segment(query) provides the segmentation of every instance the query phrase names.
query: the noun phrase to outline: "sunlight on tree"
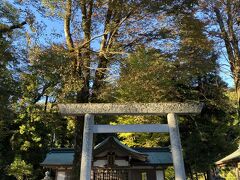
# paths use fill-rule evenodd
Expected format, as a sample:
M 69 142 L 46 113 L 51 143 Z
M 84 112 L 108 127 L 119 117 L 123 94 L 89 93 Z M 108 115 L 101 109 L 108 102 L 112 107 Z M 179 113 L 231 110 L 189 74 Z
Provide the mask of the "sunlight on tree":
M 33 168 L 31 164 L 27 164 L 24 160 L 21 159 L 21 157 L 15 157 L 15 158 L 14 162 L 10 165 L 7 171 L 8 173 L 8 175 L 12 175 L 13 176 L 18 180 L 22 180 L 27 177 L 28 177 L 32 174 Z

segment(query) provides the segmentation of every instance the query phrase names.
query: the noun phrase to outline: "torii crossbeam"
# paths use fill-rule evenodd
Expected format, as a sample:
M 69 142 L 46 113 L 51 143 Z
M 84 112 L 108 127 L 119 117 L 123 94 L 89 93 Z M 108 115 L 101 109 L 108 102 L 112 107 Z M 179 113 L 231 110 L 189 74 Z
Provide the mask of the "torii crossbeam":
M 199 114 L 202 110 L 203 104 L 199 103 L 132 103 L 122 104 L 100 103 L 96 104 L 92 103 L 81 103 L 77 104 L 58 104 L 59 109 L 63 116 L 64 115 L 74 116 L 81 115 L 85 115 L 83 139 L 82 156 L 81 163 L 80 180 L 90 180 L 91 176 L 92 146 L 93 148 L 93 133 L 106 133 L 129 132 L 169 132 L 170 134 L 171 149 L 175 174 L 175 180 L 186 180 L 186 178 L 180 138 L 179 130 L 178 126 L 177 115 L 195 114 Z M 167 115 L 168 124 L 163 124 L 121 125 L 94 125 L 94 115 Z

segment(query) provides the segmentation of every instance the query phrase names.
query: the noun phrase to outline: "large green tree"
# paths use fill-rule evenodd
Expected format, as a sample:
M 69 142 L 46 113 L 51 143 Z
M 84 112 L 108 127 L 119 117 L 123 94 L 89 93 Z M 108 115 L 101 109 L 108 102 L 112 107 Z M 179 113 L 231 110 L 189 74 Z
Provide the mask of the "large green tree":
M 75 150 L 74 165 L 73 171 L 77 180 L 79 171 L 83 123 L 83 117 L 77 117 L 76 121 L 60 118 L 53 103 L 68 102 L 84 103 L 89 102 L 121 102 L 202 101 L 207 105 L 203 112 L 204 124 L 200 117 L 193 117 L 181 118 L 181 127 L 184 132 L 183 136 L 185 153 L 189 155 L 186 159 L 194 171 L 201 172 L 205 171 L 217 156 L 219 151 L 211 143 L 210 136 L 224 143 L 224 134 L 229 135 L 229 125 L 234 129 L 231 119 L 228 115 L 227 107 L 231 107 L 227 102 L 227 98 L 222 94 L 225 86 L 218 76 L 217 56 L 213 49 L 213 43 L 206 37 L 204 25 L 192 11 L 195 7 L 196 0 L 177 1 L 173 0 L 157 1 L 128 1 L 118 0 L 98 1 L 88 0 L 82 1 L 70 0 L 62 1 L 58 0 L 50 1 L 24 0 L 17 3 L 30 15 L 41 13 L 45 20 L 59 23 L 58 29 L 62 29 L 62 35 L 65 39 L 59 39 L 60 43 L 54 44 L 52 39 L 54 32 L 46 32 L 50 38 L 49 45 L 43 38 L 44 26 L 41 26 L 39 16 L 33 18 L 19 20 L 13 7 L 11 12 L 4 10 L 0 14 L 3 19 L 0 28 L 0 33 L 3 40 L 3 54 L 9 52 L 9 59 L 13 59 L 13 54 L 10 50 L 11 44 L 8 34 L 13 35 L 16 29 L 23 27 L 26 21 L 33 23 L 33 32 L 27 32 L 28 47 L 26 55 L 27 62 L 21 62 L 21 66 L 25 68 L 23 72 L 16 75 L 21 89 L 20 97 L 15 105 L 16 122 L 8 125 L 15 130 L 12 139 L 12 144 L 16 154 L 21 155 L 23 159 L 31 163 L 35 169 L 39 168 L 38 164 L 49 147 L 74 146 Z M 168 135 L 160 136 L 153 134 L 136 135 L 131 134 L 128 139 L 123 136 L 128 144 L 135 145 L 149 146 L 158 145 L 163 146 L 168 144 Z M 200 168 L 193 155 L 195 145 L 194 138 L 205 150 L 209 148 L 208 161 L 199 163 L 207 168 Z M 118 118 L 118 122 L 132 123 L 136 122 L 147 123 L 151 120 L 155 122 L 166 122 L 166 118 L 160 117 L 151 118 L 139 117 L 138 119 L 126 117 Z M 16 82 L 11 73 L 10 63 L 6 61 L 3 71 L 7 75 L 3 77 L 9 80 L 2 83 L 9 91 Z M 6 100 L 6 112 L 10 112 L 9 106 L 12 102 L 13 93 L 16 89 L 4 96 Z M 74 141 L 72 139 L 72 127 L 76 127 Z M 205 125 L 206 121 L 215 131 L 211 131 Z M 6 16 L 16 20 L 6 22 Z M 229 142 L 235 137 L 235 132 L 229 138 Z M 39 155 L 34 162 L 31 157 Z M 6 7 L 11 9 L 11 5 L 7 2 Z M 150 137 L 154 137 L 154 141 L 149 141 Z M 229 117 L 228 124 L 224 121 Z M 65 131 L 67 138 L 63 138 Z M 50 22 L 45 24 L 50 27 Z M 210 140 L 205 141 L 206 137 Z M 8 116 L 13 113 L 7 113 Z
M 21 1 L 20 5 L 30 4 L 37 10 L 42 13 L 45 17 L 49 17 L 53 20 L 57 20 L 62 23 L 65 37 L 64 49 L 68 51 L 69 62 L 70 66 L 64 67 L 68 73 L 68 80 L 72 79 L 70 86 L 73 85 L 78 88 L 71 92 L 65 93 L 65 99 L 57 99 L 57 102 L 65 102 L 69 101 L 68 97 L 71 97 L 71 102 L 83 103 L 90 102 L 100 102 L 99 95 L 106 83 L 106 79 L 110 71 L 109 70 L 121 56 L 125 56 L 127 51 L 132 50 L 135 45 L 141 42 L 151 42 L 156 41 L 162 37 L 162 32 L 166 32 L 165 28 L 159 28 L 168 20 L 163 18 L 164 10 L 170 8 L 175 5 L 181 6 L 183 4 L 173 1 L 125 1 L 121 0 L 115 1 L 99 1 L 87 0 L 79 2 L 74 0 L 60 1 L 44 1 Z M 77 178 L 79 171 L 83 123 L 83 117 L 77 117 L 75 132 L 75 146 L 74 166 L 73 171 Z
M 210 1 L 200 0 L 199 3 L 198 10 L 200 10 L 202 18 L 203 18 L 206 24 L 208 24 L 208 30 L 209 36 L 215 39 L 216 45 L 222 54 L 222 58 L 226 60 L 225 61 L 230 70 L 228 74 L 233 80 L 235 88 L 235 91 L 237 95 L 237 103 L 238 110 L 240 105 L 240 66 L 240 50 L 239 46 L 240 14 L 239 12 L 240 2 L 236 0 L 222 0 Z
M 73 99 L 74 90 L 74 86 L 70 86 L 73 80 L 66 70 L 66 66 L 70 65 L 68 56 L 66 56 L 66 51 L 62 45 L 54 45 L 53 46 L 44 48 L 36 47 L 30 49 L 29 58 L 29 65 L 26 67 L 27 71 L 21 72 L 19 79 L 19 86 L 21 89 L 21 95 L 15 106 L 15 112 L 17 115 L 14 125 L 18 127 L 11 138 L 12 146 L 15 152 L 15 154 L 19 156 L 28 163 L 32 163 L 33 167 L 31 175 L 33 179 L 39 179 L 43 174 L 39 165 L 43 160 L 48 150 L 55 147 L 73 147 L 73 129 L 74 123 L 71 118 L 65 119 L 61 117 L 57 111 L 56 105 L 55 103 L 57 98 L 60 99 L 65 98 L 66 94 L 68 94 L 68 100 Z
M 185 13 L 178 17 L 175 22 L 178 29 L 177 39 L 178 47 L 175 53 L 167 53 L 162 50 L 158 50 L 150 48 L 141 47 L 128 58 L 123 63 L 119 80 L 113 87 L 110 92 L 102 95 L 112 95 L 108 98 L 115 98 L 117 102 L 160 102 L 169 101 L 188 102 L 197 101 L 204 102 L 205 106 L 200 116 L 194 116 L 180 117 L 180 131 L 183 144 L 186 166 L 191 178 L 193 172 L 207 173 L 210 179 L 209 169 L 220 156 L 221 152 L 229 152 L 237 145 L 233 142 L 237 135 L 236 127 L 234 125 L 234 119 L 229 115 L 231 107 L 225 94 L 226 85 L 221 79 L 218 74 L 217 56 L 213 46 L 213 42 L 208 39 L 204 33 L 205 26 L 200 20 L 195 18 L 192 13 Z M 168 140 L 168 136 L 161 136 L 154 134 L 128 134 L 120 135 L 124 142 L 132 146 L 151 146 L 158 145 L 162 146 L 167 144 Z M 141 123 L 166 122 L 166 118 L 160 117 L 155 119 L 146 117 L 136 118 L 126 117 L 122 117 L 117 120 L 120 123 Z
M 17 57 L 17 52 L 14 52 L 14 47 L 13 43 L 15 39 L 16 32 L 27 22 L 21 22 L 19 15 L 17 13 L 17 9 L 9 3 L 3 1 L 0 6 L 0 60 L 1 58 L 0 67 L 0 113 L 0 165 L 0 178 L 3 179 L 7 178 L 5 175 L 7 166 L 11 163 L 14 157 L 14 152 L 11 147 L 10 139 L 16 128 L 14 125 L 14 121 L 15 115 L 13 105 L 17 100 L 19 96 L 19 90 L 18 81 L 15 68 L 18 63 Z

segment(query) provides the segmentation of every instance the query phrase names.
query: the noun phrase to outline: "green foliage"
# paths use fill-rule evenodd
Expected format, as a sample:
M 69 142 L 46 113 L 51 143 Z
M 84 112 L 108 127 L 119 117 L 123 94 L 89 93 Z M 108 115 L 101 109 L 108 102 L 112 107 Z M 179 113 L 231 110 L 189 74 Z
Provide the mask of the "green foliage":
M 75 92 L 79 91 L 82 87 L 82 80 L 76 77 L 73 71 L 76 61 L 75 57 L 71 54 L 61 45 L 54 44 L 49 47 L 45 48 L 35 47 L 31 49 L 30 54 L 30 59 L 31 65 L 29 69 L 31 73 L 29 74 L 27 73 L 22 75 L 23 85 L 23 92 L 31 92 L 31 98 L 36 101 L 38 96 L 48 95 L 55 99 L 57 98 L 59 102 L 60 101 L 73 101 L 75 97 Z
M 174 175 L 174 168 L 172 167 L 168 167 L 165 171 L 165 176 L 166 180 L 173 180 L 175 176 Z
M 10 21 L 10 23 L 14 23 L 18 22 L 19 18 L 18 10 L 10 3 L 6 1 L 3 1 L 0 5 L 0 23 L 4 22 L 4 20 L 9 23 Z M 1 23 L 0 25 L 2 25 Z
M 14 161 L 12 162 L 7 171 L 8 173 L 8 175 L 13 176 L 18 180 L 24 180 L 26 178 L 30 177 L 32 174 L 33 169 L 32 165 L 27 163 L 19 157 L 15 157 Z
M 19 86 L 21 89 L 21 96 L 17 102 L 13 104 L 16 115 L 14 122 L 14 126 L 17 127 L 11 137 L 11 146 L 15 153 L 19 154 L 23 157 L 25 161 L 32 164 L 34 168 L 33 172 L 34 178 L 38 179 L 42 175 L 40 164 L 43 160 L 47 151 L 51 148 L 58 147 L 73 147 L 73 130 L 75 123 L 72 118 L 63 119 L 57 111 L 56 105 L 54 103 L 56 99 L 64 101 L 67 95 L 70 100 L 73 96 L 72 94 L 77 90 L 70 84 L 75 84 L 78 89 L 79 85 L 77 81 L 73 82 L 72 78 L 69 74 L 72 63 L 69 59 L 69 57 L 65 49 L 61 46 L 54 45 L 50 47 L 42 49 L 38 47 L 32 48 L 29 54 L 30 63 L 28 67 L 28 71 L 22 72 L 20 74 L 20 82 Z
M 12 51 L 13 43 L 12 33 L 7 34 L 0 34 L 0 60 L 1 58 L 0 67 L 0 179 L 6 178 L 6 173 L 5 171 L 7 166 L 13 161 L 15 152 L 12 150 L 10 140 L 16 128 L 14 124 L 15 113 L 12 104 L 16 102 L 19 96 L 19 86 L 18 88 L 19 83 L 14 75 L 15 71 L 12 65 L 16 65 L 17 60 L 14 52 Z M 6 26 L 10 23 L 14 23 L 18 21 L 19 17 L 17 13 L 17 9 L 9 3 L 4 1 L 0 5 L 0 28 L 4 28 Z
M 168 134 L 150 133 L 120 133 L 118 136 L 122 139 L 123 143 L 128 145 L 128 146 L 132 147 L 136 146 L 137 147 L 151 147 L 164 146 L 168 146 L 169 140 L 169 136 Z M 152 116 L 127 116 L 120 116 L 122 117 L 118 117 L 114 123 L 111 124 L 137 124 L 156 123 L 166 123 L 164 119 L 164 118 Z M 150 141 L 148 140 L 151 139 Z
M 75 126 L 80 127 L 72 117 L 64 119 L 58 113 L 55 103 L 78 102 L 81 98 L 87 101 L 96 94 L 96 100 L 102 102 L 165 102 L 172 101 L 185 102 L 200 101 L 206 103 L 202 115 L 180 117 L 180 127 L 186 163 L 196 172 L 204 172 L 217 160 L 232 150 L 239 135 L 238 120 L 233 110 L 236 106 L 233 94 L 227 90 L 226 85 L 218 75 L 217 55 L 214 49 L 214 45 L 205 32 L 205 25 L 191 10 L 196 7 L 196 0 L 177 1 L 173 0 L 158 1 L 93 1 L 93 12 L 90 12 L 91 1 L 82 2 L 72 1 L 72 8 L 69 27 L 73 42 L 74 48 L 69 51 L 64 43 L 47 45 L 42 36 L 46 31 L 40 32 L 36 31 L 34 35 L 36 39 L 33 40 L 33 33 L 28 33 L 28 46 L 25 52 L 25 62 L 19 52 L 20 47 L 13 46 L 15 42 L 14 35 L 19 39 L 20 34 L 15 35 L 15 31 L 0 35 L 0 163 L 0 179 L 4 179 L 6 167 L 11 164 L 8 173 L 12 175 L 21 177 L 24 173 L 28 176 L 32 174 L 32 178 L 38 179 L 41 175 L 41 169 L 39 165 L 50 147 L 73 147 Z M 19 3 L 27 14 L 33 14 L 29 11 L 36 10 L 52 20 L 62 23 L 65 17 L 65 1 L 59 0 L 52 0 L 30 1 L 26 0 Z M 149 147 L 169 145 L 169 136 L 165 134 L 149 133 L 149 134 L 124 133 L 119 135 L 123 142 L 131 146 L 140 146 Z M 0 29 L 19 22 L 24 16 L 9 2 L 4 1 L 0 6 Z M 117 118 L 113 123 L 127 124 L 150 123 L 166 123 L 166 117 L 124 116 Z M 12 66 L 21 60 L 21 72 Z M 100 39 L 102 39 L 99 53 L 95 46 Z M 110 120 L 103 117 L 98 117 L 97 121 L 105 122 Z M 95 90 L 93 85 L 99 80 L 100 89 Z M 34 18 L 27 21 L 36 28 L 37 22 L 33 22 Z M 81 10 L 86 8 L 89 16 L 84 16 Z M 170 179 L 172 175 L 171 168 L 166 176 Z M 17 158 L 12 162 L 16 154 L 21 156 L 24 160 Z M 75 137 L 81 133 L 80 129 L 76 129 Z M 118 76 L 110 82 L 111 75 Z M 112 67 L 117 68 L 116 72 L 112 72 Z M 101 77 L 95 78 L 98 71 Z M 126 50 L 131 55 L 125 56 Z M 104 36 L 101 36 L 103 30 L 105 29 Z M 89 26 L 89 33 L 85 30 Z M 93 38 L 88 45 L 89 38 Z M 99 62 L 99 69 L 95 70 Z
M 158 51 L 151 49 L 145 51 L 144 49 L 138 49 L 135 53 L 130 56 L 126 61 L 126 67 L 123 66 L 121 74 L 121 78 L 118 84 L 117 95 L 123 103 L 124 102 L 134 101 L 137 102 L 153 102 L 166 101 L 171 100 L 165 95 L 174 91 L 170 86 L 171 83 L 174 82 L 171 78 L 172 74 L 173 76 L 174 67 L 173 63 L 164 62 L 164 58 Z M 155 96 L 152 96 L 152 92 L 154 92 Z M 163 77 L 163 73 L 165 74 Z M 141 94 L 141 96 L 138 95 Z
M 229 167 L 224 167 L 220 169 L 220 173 L 219 173 L 221 177 L 223 177 L 227 180 L 231 180 L 236 179 L 236 172 L 235 168 Z
M 205 172 L 221 157 L 230 152 L 236 147 L 235 140 L 238 136 L 239 132 L 237 126 L 233 126 L 234 119 L 230 114 L 229 110 L 233 108 L 229 102 L 228 98 L 225 94 L 226 85 L 218 75 L 218 66 L 216 62 L 217 58 L 213 48 L 213 43 L 208 39 L 204 33 L 204 24 L 199 20 L 190 15 L 188 14 L 181 17 L 176 21 L 179 29 L 179 47 L 176 54 L 170 54 L 151 48 L 140 47 L 123 62 L 120 78 L 118 82 L 113 88 L 113 92 L 108 94 L 115 97 L 118 102 L 163 102 L 167 101 L 188 102 L 196 101 L 204 102 L 205 106 L 200 116 L 190 116 L 180 117 L 180 130 L 184 153 L 185 162 L 190 165 L 194 172 Z M 162 138 L 160 135 L 127 133 L 119 135 L 126 144 L 133 146 L 159 146 L 168 144 L 168 137 Z M 122 117 L 117 119 L 117 123 L 123 124 L 128 122 L 133 123 L 151 123 L 155 121 L 150 118 L 142 117 L 142 119 L 129 117 Z M 157 122 L 167 122 L 162 118 L 157 118 Z
M 201 67 L 198 72 L 192 72 L 188 69 L 195 66 L 191 62 L 183 64 L 188 67 L 177 68 L 178 60 L 174 62 L 169 62 L 161 58 L 155 58 L 161 56 L 157 51 L 151 50 L 141 50 L 141 49 L 127 59 L 126 71 L 123 67 L 122 75 L 116 90 L 116 95 L 121 102 L 129 101 L 138 102 L 186 101 L 202 101 L 206 105 L 201 115 L 195 117 L 190 116 L 180 118 L 180 129 L 182 137 L 186 163 L 187 161 L 196 172 L 203 172 L 208 170 L 209 166 L 215 162 L 220 156 L 219 152 L 230 152 L 235 147 L 232 142 L 237 136 L 237 127 L 232 126 L 233 118 L 227 114 L 231 106 L 228 102 L 223 90 L 225 85 L 215 73 L 213 68 L 209 73 Z M 123 138 L 123 142 L 131 146 L 163 146 L 169 144 L 169 139 L 167 135 L 151 134 L 122 133 L 118 136 Z M 158 117 L 126 117 L 117 118 L 117 123 L 121 124 L 138 123 L 166 123 L 166 119 Z

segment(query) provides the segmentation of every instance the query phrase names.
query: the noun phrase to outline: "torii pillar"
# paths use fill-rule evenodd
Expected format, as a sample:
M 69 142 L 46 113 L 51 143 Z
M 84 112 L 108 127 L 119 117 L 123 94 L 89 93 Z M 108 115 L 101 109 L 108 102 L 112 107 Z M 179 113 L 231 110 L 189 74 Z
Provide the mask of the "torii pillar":
M 170 134 L 171 149 L 175 174 L 175 180 L 186 180 L 186 176 L 185 171 L 181 145 L 180 136 L 178 125 L 177 115 L 196 114 L 200 113 L 204 104 L 194 103 L 140 103 L 118 104 L 102 103 L 98 104 L 84 103 L 82 104 L 58 104 L 59 109 L 62 114 L 65 115 L 75 116 L 80 115 L 85 115 L 83 138 L 82 156 L 81 163 L 80 180 L 91 180 L 91 163 L 92 159 L 93 137 L 93 133 L 107 133 L 130 132 L 169 132 Z M 127 125 L 94 125 L 94 115 L 167 115 L 168 124 L 149 124 Z

